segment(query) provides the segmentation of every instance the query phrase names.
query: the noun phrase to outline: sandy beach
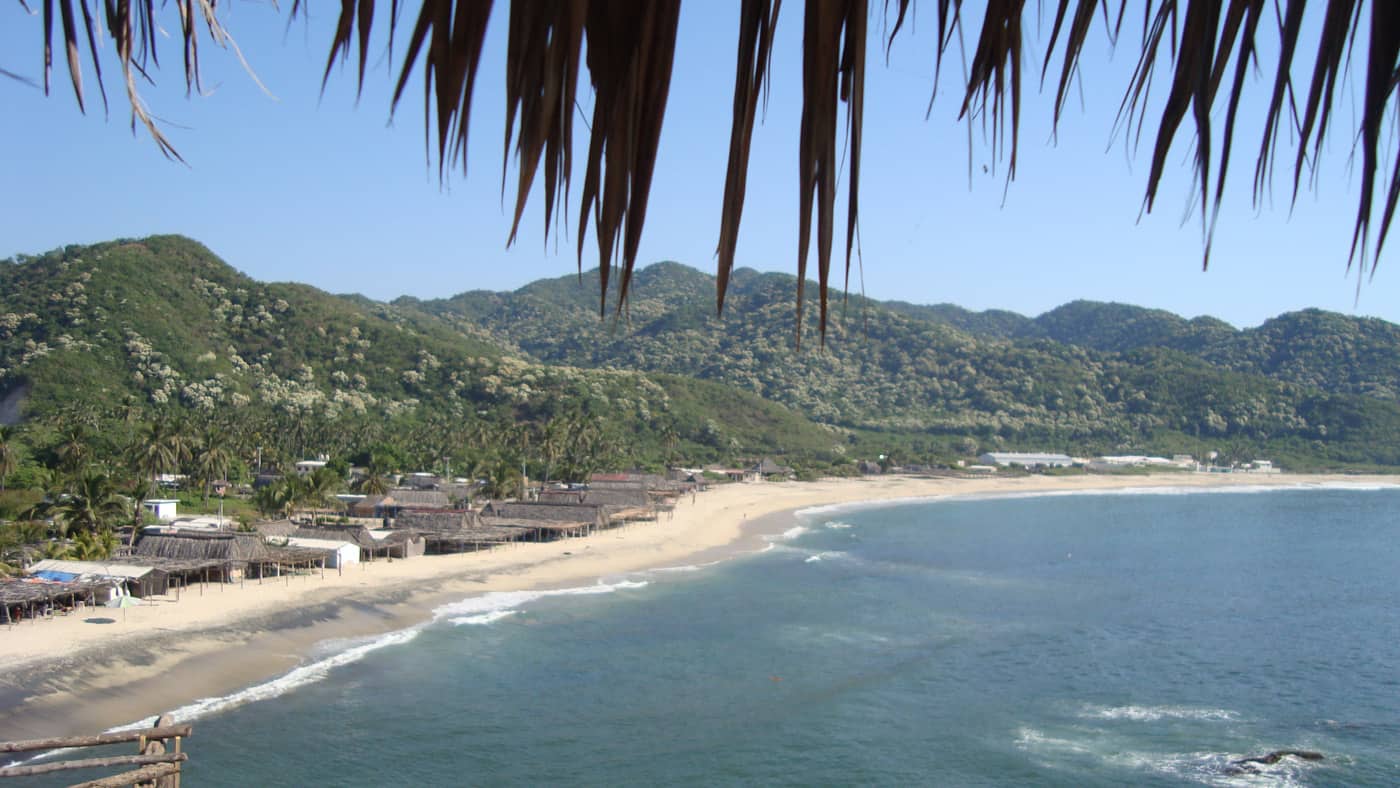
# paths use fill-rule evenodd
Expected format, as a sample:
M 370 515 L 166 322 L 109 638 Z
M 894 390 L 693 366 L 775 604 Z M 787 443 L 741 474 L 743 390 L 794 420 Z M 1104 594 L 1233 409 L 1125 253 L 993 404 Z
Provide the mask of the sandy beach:
M 672 516 L 578 539 L 513 545 L 486 552 L 369 563 L 316 575 L 186 588 L 181 597 L 120 611 L 102 610 L 19 624 L 0 631 L 0 718 L 0 739 L 93 732 L 174 709 L 200 698 L 220 696 L 288 672 L 326 649 L 326 643 L 402 630 L 430 620 L 436 607 L 480 593 L 575 587 L 641 570 L 715 560 L 759 549 L 761 533 L 778 533 L 791 525 L 791 512 L 820 505 L 926 497 L 1177 486 L 1310 485 L 1327 483 L 1396 484 L 1389 477 L 1169 473 L 1149 476 L 1041 476 L 967 479 L 887 477 L 805 483 L 728 484 L 682 501 Z

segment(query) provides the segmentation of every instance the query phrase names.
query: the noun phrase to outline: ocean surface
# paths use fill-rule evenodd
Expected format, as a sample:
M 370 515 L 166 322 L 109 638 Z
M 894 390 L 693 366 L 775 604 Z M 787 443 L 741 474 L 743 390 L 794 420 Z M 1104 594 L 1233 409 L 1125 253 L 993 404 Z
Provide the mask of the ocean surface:
M 1400 489 L 1309 488 L 1241 491 L 1168 491 L 935 500 L 896 505 L 808 510 L 763 552 L 715 564 L 603 578 L 595 585 L 558 591 L 488 595 L 441 608 L 428 625 L 371 640 L 329 644 L 294 673 L 226 698 L 203 701 L 181 712 L 197 718 L 188 785 L 913 785 L 1400 785 Z M 1321 761 L 1285 757 L 1273 764 L 1231 764 L 1278 750 L 1316 750 Z

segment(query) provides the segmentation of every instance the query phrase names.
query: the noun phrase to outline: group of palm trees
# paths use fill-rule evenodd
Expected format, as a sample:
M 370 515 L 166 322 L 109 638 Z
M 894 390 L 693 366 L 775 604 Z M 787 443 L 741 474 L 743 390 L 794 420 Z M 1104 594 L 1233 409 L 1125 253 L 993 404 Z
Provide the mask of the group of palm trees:
M 0 565 L 48 550 L 101 559 L 117 547 L 116 531 L 144 521 L 143 503 L 160 490 L 162 475 L 183 475 L 185 484 L 200 491 L 206 508 L 215 484 L 229 480 L 251 481 L 264 468 L 288 469 L 278 481 L 255 490 L 251 502 L 265 516 L 337 507 L 336 494 L 347 489 L 345 470 L 351 461 L 366 467 L 350 489 L 363 494 L 388 493 L 397 472 L 422 471 L 472 479 L 479 495 L 500 499 L 521 494 L 522 479 L 581 480 L 600 468 L 632 464 L 641 453 L 638 440 L 583 406 L 539 411 L 519 420 L 518 414 L 444 410 L 387 418 L 364 413 L 333 417 L 255 408 L 209 413 L 173 408 L 154 410 L 129 402 L 105 409 L 83 404 L 62 405 L 20 427 L 0 427 L 0 497 L 15 522 L 0 524 Z M 335 467 L 304 475 L 289 472 L 294 462 L 316 453 L 339 459 Z M 5 491 L 17 479 L 26 490 Z M 48 547 L 19 548 L 45 541 L 52 540 Z M 25 506 L 12 505 L 23 494 L 28 496 Z

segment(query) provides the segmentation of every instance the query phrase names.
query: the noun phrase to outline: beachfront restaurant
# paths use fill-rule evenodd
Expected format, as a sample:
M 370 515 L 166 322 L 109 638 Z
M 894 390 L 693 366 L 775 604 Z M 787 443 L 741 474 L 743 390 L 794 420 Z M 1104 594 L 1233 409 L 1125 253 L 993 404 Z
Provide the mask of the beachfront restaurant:
M 29 577 L 42 581 L 66 583 L 75 582 L 94 584 L 94 603 L 103 605 L 115 596 L 147 597 L 164 594 L 168 589 L 168 580 L 166 574 L 153 566 L 127 563 L 46 559 L 37 562 L 29 567 Z
M 109 581 L 86 581 L 79 579 L 65 581 L 49 580 L 31 576 L 24 578 L 0 578 L 0 624 L 11 626 L 26 619 L 32 620 L 55 614 L 63 614 L 86 605 L 97 605 L 99 598 L 107 596 L 112 591 L 113 583 Z

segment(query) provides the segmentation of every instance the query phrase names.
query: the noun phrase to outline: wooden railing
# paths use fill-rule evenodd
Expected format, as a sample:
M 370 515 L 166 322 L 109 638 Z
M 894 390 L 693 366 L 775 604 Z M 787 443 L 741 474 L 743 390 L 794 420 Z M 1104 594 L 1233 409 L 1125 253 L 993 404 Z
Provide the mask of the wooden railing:
M 189 757 L 181 748 L 181 740 L 191 735 L 191 725 L 175 725 L 170 715 L 162 715 L 152 728 L 84 736 L 61 737 L 8 742 L 0 742 L 0 754 L 49 751 L 102 746 L 131 742 L 137 742 L 137 754 L 60 760 L 32 765 L 20 765 L 0 768 L 0 778 L 35 776 L 69 770 L 120 767 L 135 767 L 128 771 L 78 784 L 82 788 L 117 788 L 123 786 L 153 786 L 157 788 L 179 788 L 181 767 Z

